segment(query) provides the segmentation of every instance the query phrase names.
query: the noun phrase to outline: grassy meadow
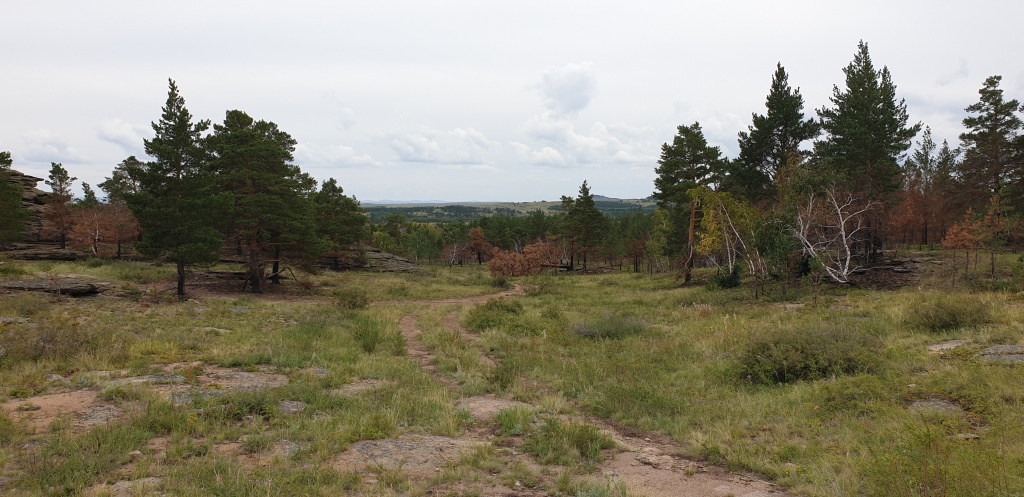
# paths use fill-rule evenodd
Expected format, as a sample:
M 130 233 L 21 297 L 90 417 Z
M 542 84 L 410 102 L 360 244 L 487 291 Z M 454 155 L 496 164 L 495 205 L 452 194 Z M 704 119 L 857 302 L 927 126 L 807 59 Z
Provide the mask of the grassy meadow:
M 169 495 L 424 495 L 432 485 L 454 495 L 479 495 L 489 485 L 520 485 L 554 495 L 643 495 L 641 491 L 586 480 L 613 442 L 567 415 L 578 411 L 635 430 L 664 433 L 683 445 L 683 455 L 775 482 L 795 495 L 1024 496 L 1024 366 L 980 360 L 979 351 L 994 345 L 1024 345 L 1024 297 L 1013 269 L 1018 257 L 1005 254 L 997 261 L 1001 279 L 951 277 L 949 264 L 922 264 L 912 283 L 894 291 L 804 284 L 755 299 L 750 284 L 726 290 L 680 285 L 671 275 L 611 274 L 491 279 L 483 267 L 430 268 L 415 274 L 322 273 L 283 283 L 289 292 L 259 296 L 225 293 L 180 303 L 160 288 L 174 268 L 127 262 L 34 263 L 6 261 L 0 267 L 0 279 L 74 274 L 111 285 L 105 296 L 75 299 L 30 293 L 0 294 L 0 400 L 32 408 L 33 399 L 62 392 L 93 391 L 124 414 L 83 431 L 67 415 L 36 431 L 7 411 L 0 415 L 0 488 L 9 495 L 105 495 L 96 485 L 159 476 L 158 490 Z M 424 484 L 383 465 L 368 474 L 337 465 L 338 457 L 357 442 L 413 434 L 452 437 L 489 429 L 497 443 L 469 450 Z M 267 389 L 215 392 L 182 406 L 159 394 L 157 386 L 113 380 L 162 372 L 168 364 L 204 364 L 246 372 L 272 371 L 287 378 L 287 384 Z M 460 388 L 449 389 L 409 357 L 399 322 L 413 311 L 437 373 Z M 531 405 L 502 410 L 491 424 L 480 424 L 459 406 L 459 398 L 489 394 Z M 417 301 L 485 295 L 520 285 L 525 293 L 480 305 L 455 303 L 429 306 Z M 379 386 L 349 395 L 331 394 L 346 385 L 375 380 Z M 964 343 L 939 355 L 927 347 L 955 339 Z M 301 412 L 286 415 L 279 406 L 285 401 L 303 403 Z M 452 313 L 472 338 L 444 324 Z M 196 382 L 186 367 L 179 375 Z

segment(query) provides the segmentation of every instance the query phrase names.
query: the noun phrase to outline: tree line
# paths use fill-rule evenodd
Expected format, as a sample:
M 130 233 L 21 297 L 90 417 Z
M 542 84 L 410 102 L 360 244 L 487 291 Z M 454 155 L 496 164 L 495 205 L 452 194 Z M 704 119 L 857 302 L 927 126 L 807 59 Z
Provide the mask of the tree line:
M 184 298 L 185 268 L 218 262 L 226 243 L 247 261 L 247 284 L 255 294 L 263 291 L 265 280 L 277 278 L 281 261 L 288 259 L 312 262 L 324 255 L 337 257 L 361 237 L 366 220 L 356 199 L 345 195 L 341 186 L 332 178 L 320 184 L 292 162 L 296 141 L 273 122 L 255 119 L 239 109 L 227 111 L 222 124 L 193 119 L 173 80 L 169 80 L 168 96 L 159 120 L 152 123 L 154 138 L 144 140 L 145 153 L 153 160 L 144 162 L 130 156 L 115 167 L 111 176 L 98 186 L 108 195 L 101 203 L 89 184 L 83 184 L 84 199 L 72 200 L 71 187 L 75 179 L 59 163 L 53 163 L 46 184 L 52 188 L 44 218 L 45 233 L 65 248 L 69 243 L 80 248 L 90 248 L 98 255 L 114 246 L 119 257 L 123 245 L 130 243 L 142 255 L 174 264 L 177 269 L 177 296 Z M 9 154 L 5 154 L 3 165 L 9 170 Z

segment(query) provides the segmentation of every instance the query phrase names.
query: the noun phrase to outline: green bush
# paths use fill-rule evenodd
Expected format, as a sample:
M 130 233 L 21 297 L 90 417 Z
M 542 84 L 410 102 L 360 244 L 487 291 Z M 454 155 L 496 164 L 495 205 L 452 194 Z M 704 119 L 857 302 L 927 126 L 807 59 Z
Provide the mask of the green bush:
M 21 359 L 35 360 L 42 359 L 66 359 L 80 353 L 97 349 L 98 341 L 95 331 L 88 327 L 82 327 L 79 322 L 65 316 L 57 316 L 31 323 L 9 326 L 0 337 L 0 345 L 9 356 Z
M 28 273 L 28 271 L 20 264 L 14 261 L 8 260 L 0 260 L 0 278 L 10 278 L 12 279 L 20 277 Z
M 354 339 L 366 353 L 374 353 L 378 347 L 385 339 L 385 333 L 380 324 L 376 321 L 360 315 L 355 321 Z
M 911 327 L 922 329 L 932 332 L 939 332 L 982 324 L 991 318 L 991 312 L 988 306 L 978 298 L 968 295 L 943 295 L 936 298 L 922 299 L 915 303 L 905 320 Z
M 596 428 L 589 425 L 573 423 L 564 424 L 556 419 L 549 418 L 539 430 L 527 438 L 522 449 L 526 452 L 535 455 L 541 464 L 574 465 L 583 462 L 593 462 L 599 460 L 603 449 L 609 449 L 615 446 L 614 441 L 607 435 L 602 433 Z
M 499 328 L 510 323 L 514 317 L 524 313 L 524 308 L 519 302 L 507 299 L 491 299 L 485 304 L 472 309 L 467 315 L 465 326 L 476 331 L 483 331 L 493 328 Z
M 720 271 L 710 277 L 706 287 L 709 290 L 729 289 L 740 286 L 741 282 L 741 266 L 736 264 L 731 271 Z
M 813 380 L 839 375 L 873 372 L 879 368 L 881 363 L 878 355 L 880 344 L 877 338 L 857 328 L 832 324 L 822 324 L 817 327 L 808 326 L 783 328 L 756 336 L 741 354 L 739 360 L 739 376 L 744 380 L 757 384 L 773 384 L 788 383 L 800 380 Z
M 500 289 L 508 289 L 512 287 L 511 283 L 507 279 L 507 278 L 503 276 L 499 276 L 491 279 L 490 284 L 494 287 Z
M 503 435 L 520 435 L 525 433 L 530 427 L 536 417 L 533 409 L 526 407 L 511 407 L 498 412 L 495 419 L 499 427 L 499 432 Z
M 346 309 L 364 309 L 369 306 L 370 300 L 368 294 L 364 291 L 360 289 L 350 288 L 338 288 L 330 291 L 330 297 L 337 306 Z
M 582 337 L 594 339 L 618 339 L 641 334 L 645 331 L 645 325 L 640 321 L 631 317 L 624 317 L 605 313 L 603 319 L 588 324 L 578 323 L 570 330 L 575 334 Z

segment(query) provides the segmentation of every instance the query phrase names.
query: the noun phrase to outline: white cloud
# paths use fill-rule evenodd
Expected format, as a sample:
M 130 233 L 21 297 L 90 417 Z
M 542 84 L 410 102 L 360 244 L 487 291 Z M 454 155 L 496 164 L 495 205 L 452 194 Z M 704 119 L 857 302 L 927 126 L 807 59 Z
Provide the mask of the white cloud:
M 19 155 L 29 162 L 47 163 L 52 162 L 79 162 L 83 160 L 83 156 L 58 135 L 46 129 L 40 129 L 26 132 L 22 137 L 26 147 Z
M 521 162 L 532 165 L 538 165 L 559 166 L 567 164 L 565 159 L 560 152 L 550 147 L 544 147 L 538 151 L 534 151 L 527 145 L 516 142 L 509 142 L 514 147 Z
M 526 120 L 521 129 L 526 135 L 541 142 L 540 150 L 536 151 L 526 144 L 512 142 L 520 159 L 529 164 L 558 166 L 567 165 L 598 165 L 609 162 L 630 164 L 641 163 L 653 164 L 656 159 L 648 153 L 652 150 L 657 150 L 658 144 L 653 138 L 653 129 L 632 127 L 622 124 L 606 125 L 601 122 L 594 123 L 587 134 L 576 132 L 574 124 L 549 111 Z
M 97 136 L 103 140 L 117 145 L 123 149 L 126 153 L 134 155 L 141 155 L 144 153 L 143 132 L 147 137 L 153 133 L 147 133 L 148 128 L 142 127 L 137 127 L 118 118 L 103 120 L 97 132 Z
M 353 148 L 341 145 L 332 145 L 319 147 L 297 144 L 295 154 L 296 160 L 300 165 L 304 165 L 321 167 L 325 166 L 342 167 L 380 167 L 384 165 L 367 154 L 357 154 Z
M 542 74 L 542 80 L 537 87 L 544 99 L 543 104 L 549 111 L 562 116 L 573 116 L 588 106 L 596 93 L 597 81 L 590 61 L 577 64 L 571 63 L 559 68 L 549 68 Z
M 466 129 L 458 128 L 448 131 L 441 131 L 423 127 L 417 132 L 392 132 L 389 137 L 389 145 L 403 161 L 442 164 L 484 164 L 490 162 L 491 155 L 501 151 L 500 143 L 490 140 L 480 132 L 471 128 Z

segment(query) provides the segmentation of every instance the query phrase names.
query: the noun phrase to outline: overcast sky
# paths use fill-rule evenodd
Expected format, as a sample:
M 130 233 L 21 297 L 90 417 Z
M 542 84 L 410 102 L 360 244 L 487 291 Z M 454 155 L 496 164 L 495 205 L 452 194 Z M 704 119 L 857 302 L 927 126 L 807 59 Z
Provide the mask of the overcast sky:
M 781 61 L 804 97 L 808 116 L 827 104 L 834 85 L 844 86 L 842 68 L 850 63 L 861 38 L 868 43 L 875 67 L 888 66 L 913 121 L 930 125 L 936 138 L 957 145 L 964 112 L 988 75 L 1001 74 L 1006 97 L 1024 99 L 1024 58 L 1020 57 L 1024 3 L 1005 1 L 777 1 L 691 2 L 513 1 L 246 2 L 208 1 L 147 2 L 2 0 L 0 39 L 0 150 L 12 151 L 16 169 L 44 178 L 51 162 L 61 162 L 73 175 L 96 186 L 125 156 L 144 156 L 142 143 L 166 98 L 168 77 L 174 79 L 194 116 L 220 123 L 230 108 L 276 123 L 299 142 L 295 162 L 319 180 L 336 177 L 347 193 L 364 200 L 530 201 L 574 195 L 585 178 L 597 194 L 628 199 L 651 195 L 661 144 L 672 139 L 677 125 L 700 121 L 710 142 L 732 158 L 737 154 L 736 134 L 750 124 L 751 112 L 762 113 L 775 64 Z

